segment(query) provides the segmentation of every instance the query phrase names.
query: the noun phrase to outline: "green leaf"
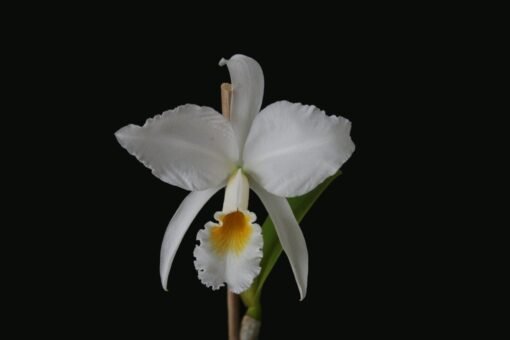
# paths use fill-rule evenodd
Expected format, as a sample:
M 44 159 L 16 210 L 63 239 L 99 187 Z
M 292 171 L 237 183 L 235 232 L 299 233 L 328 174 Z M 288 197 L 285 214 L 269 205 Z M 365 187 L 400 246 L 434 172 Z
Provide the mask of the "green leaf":
M 264 243 L 263 248 L 263 257 L 261 261 L 261 271 L 259 275 L 254 281 L 251 287 L 240 295 L 243 302 L 248 309 L 246 314 L 258 320 L 261 320 L 261 308 L 260 299 L 263 286 L 266 280 L 282 252 L 282 247 L 277 236 L 273 223 L 269 217 L 268 217 L 262 226 L 263 239 Z M 340 171 L 328 178 L 312 191 L 300 197 L 288 198 L 288 201 L 298 222 L 300 222 L 322 193 L 333 181 L 337 177 L 342 173 Z

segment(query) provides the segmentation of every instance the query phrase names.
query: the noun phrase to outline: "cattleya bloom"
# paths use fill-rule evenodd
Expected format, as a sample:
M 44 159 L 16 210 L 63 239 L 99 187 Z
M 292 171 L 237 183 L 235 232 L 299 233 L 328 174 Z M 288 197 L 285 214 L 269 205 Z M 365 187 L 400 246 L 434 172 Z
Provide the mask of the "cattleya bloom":
M 147 120 L 143 126 L 127 125 L 115 133 L 120 144 L 146 166 L 162 181 L 190 191 L 175 213 L 166 230 L 161 248 L 160 273 L 163 287 L 166 291 L 168 277 L 174 256 L 185 233 L 200 210 L 212 196 L 222 188 L 226 188 L 222 210 L 214 214 L 214 222 L 208 222 L 196 237 L 199 242 L 194 251 L 195 263 L 199 278 L 206 286 L 218 289 L 226 283 L 233 292 L 240 293 L 248 289 L 260 271 L 263 241 L 260 226 L 255 223 L 257 217 L 249 209 L 249 189 L 258 195 L 273 221 L 282 247 L 288 257 L 302 300 L 306 295 L 308 271 L 308 253 L 303 235 L 286 198 L 306 194 L 338 170 L 354 151 L 354 145 L 350 137 L 350 122 L 345 118 L 327 115 L 316 107 L 281 101 L 272 104 L 260 111 L 264 87 L 263 73 L 258 63 L 247 56 L 235 55 L 229 60 L 222 59 L 219 65 L 227 65 L 232 81 L 231 120 L 211 108 L 194 105 L 184 105 Z

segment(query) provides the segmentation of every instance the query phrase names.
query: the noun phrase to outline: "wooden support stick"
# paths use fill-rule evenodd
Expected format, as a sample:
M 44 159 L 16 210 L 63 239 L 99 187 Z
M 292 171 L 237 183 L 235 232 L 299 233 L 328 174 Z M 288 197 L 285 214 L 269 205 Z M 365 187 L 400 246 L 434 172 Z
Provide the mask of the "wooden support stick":
M 228 119 L 230 119 L 231 100 L 232 88 L 231 84 L 227 83 L 222 83 L 221 86 L 221 102 L 222 112 L 224 116 Z
M 240 316 L 240 303 L 238 295 L 230 291 L 227 286 L 227 298 L 228 320 L 228 340 L 239 340 Z M 222 112 L 224 116 L 228 119 L 230 119 L 231 98 L 232 90 L 231 84 L 227 83 L 223 83 L 221 86 L 221 102 Z

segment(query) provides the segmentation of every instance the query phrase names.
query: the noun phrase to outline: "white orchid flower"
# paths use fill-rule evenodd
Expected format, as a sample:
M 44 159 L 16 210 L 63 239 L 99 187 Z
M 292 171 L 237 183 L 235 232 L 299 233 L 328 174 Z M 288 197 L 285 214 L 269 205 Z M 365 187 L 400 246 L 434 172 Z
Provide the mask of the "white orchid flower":
M 249 188 L 258 195 L 273 221 L 282 247 L 288 256 L 302 300 L 306 296 L 308 271 L 308 252 L 302 232 L 285 197 L 299 196 L 307 193 L 336 172 L 355 150 L 350 135 L 351 123 L 345 118 L 327 115 L 315 107 L 282 101 L 271 104 L 260 112 L 264 87 L 263 73 L 258 63 L 248 56 L 236 55 L 229 60 L 222 59 L 219 65 L 227 65 L 232 83 L 231 120 L 227 119 L 212 108 L 193 105 L 184 105 L 147 120 L 143 126 L 127 125 L 115 133 L 120 144 L 153 172 L 155 176 L 167 183 L 191 191 L 178 208 L 167 227 L 161 248 L 160 273 L 163 287 L 166 291 L 169 272 L 178 247 L 195 217 L 210 198 L 221 189 L 226 187 L 222 211 L 214 215 L 215 222 L 209 222 L 198 233 L 199 244 L 194 251 L 195 263 L 199 278 L 206 286 L 218 289 L 226 283 L 233 292 L 240 293 L 248 289 L 260 271 L 260 262 L 262 255 L 262 238 L 260 225 L 255 224 L 256 215 L 248 210 Z

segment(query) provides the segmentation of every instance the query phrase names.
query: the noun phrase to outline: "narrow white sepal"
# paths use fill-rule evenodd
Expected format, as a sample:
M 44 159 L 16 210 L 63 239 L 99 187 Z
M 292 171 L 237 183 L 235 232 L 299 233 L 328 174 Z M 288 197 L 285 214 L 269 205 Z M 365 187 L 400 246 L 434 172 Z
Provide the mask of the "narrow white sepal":
M 161 282 L 164 290 L 167 290 L 168 277 L 175 254 L 186 232 L 198 213 L 206 203 L 220 188 L 215 188 L 202 191 L 191 192 L 183 201 L 172 218 L 165 232 L 161 248 L 160 259 L 160 270 Z
M 261 200 L 273 222 L 281 245 L 289 260 L 300 294 L 300 301 L 305 298 L 307 290 L 308 268 L 308 252 L 304 236 L 288 202 L 286 198 L 276 196 L 266 191 L 256 183 L 252 183 L 252 188 Z
M 230 74 L 232 86 L 232 94 L 230 120 L 238 141 L 239 151 L 239 155 L 242 156 L 242 149 L 254 118 L 260 110 L 262 102 L 264 89 L 264 78 L 262 70 L 257 61 L 249 57 L 243 55 L 237 54 L 228 59 L 220 59 L 219 66 L 227 65 Z

